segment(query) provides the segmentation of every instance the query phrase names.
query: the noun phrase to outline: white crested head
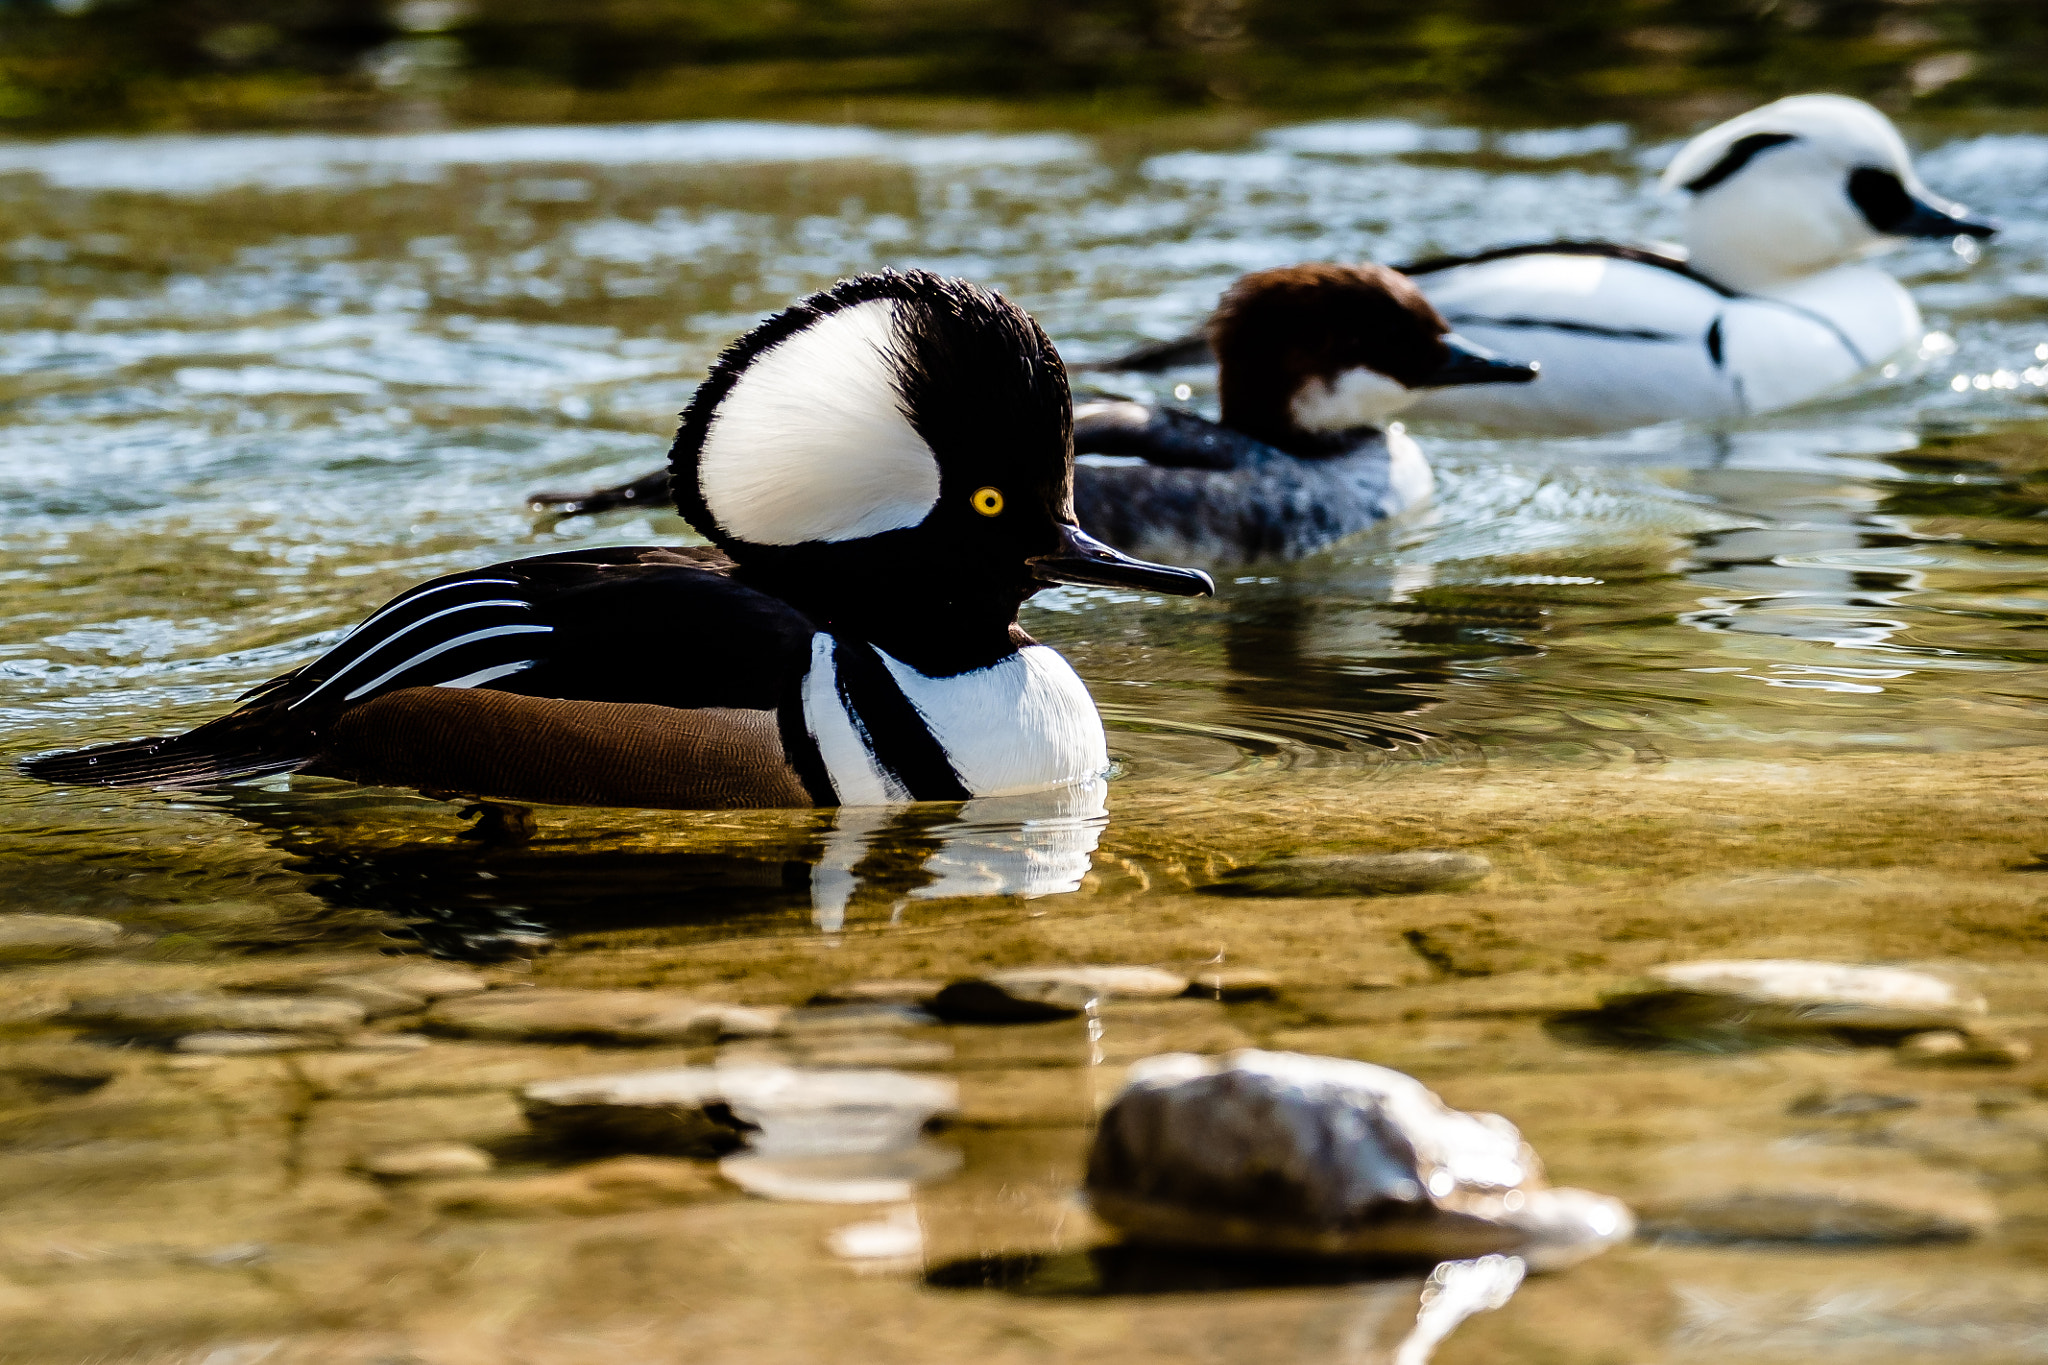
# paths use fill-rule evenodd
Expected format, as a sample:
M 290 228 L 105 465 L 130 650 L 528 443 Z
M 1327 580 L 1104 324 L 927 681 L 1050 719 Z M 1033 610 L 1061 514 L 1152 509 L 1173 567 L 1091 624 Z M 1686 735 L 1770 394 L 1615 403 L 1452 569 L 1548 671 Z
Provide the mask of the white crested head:
M 763 546 L 843 542 L 919 525 L 940 499 L 941 476 L 937 458 L 906 416 L 901 385 L 908 343 L 898 324 L 896 300 L 872 298 L 828 313 L 755 355 L 737 377 L 711 419 L 698 459 L 698 481 L 706 508 L 722 529 L 741 540 Z
M 1290 410 L 1296 425 L 1309 432 L 1341 432 L 1368 426 L 1379 426 L 1423 397 L 1424 389 L 1409 387 L 1369 367 L 1347 368 L 1330 377 L 1312 376 L 1306 379 L 1291 399 Z
M 1683 148 L 1662 176 L 1662 188 L 1687 194 L 1685 238 L 1694 266 L 1729 287 L 1767 292 L 1890 246 L 1901 236 L 1973 231 L 1971 225 L 1943 218 L 1964 211 L 1931 195 L 1916 177 L 1904 140 L 1882 112 L 1862 101 L 1840 95 L 1812 94 L 1783 98 L 1701 133 Z

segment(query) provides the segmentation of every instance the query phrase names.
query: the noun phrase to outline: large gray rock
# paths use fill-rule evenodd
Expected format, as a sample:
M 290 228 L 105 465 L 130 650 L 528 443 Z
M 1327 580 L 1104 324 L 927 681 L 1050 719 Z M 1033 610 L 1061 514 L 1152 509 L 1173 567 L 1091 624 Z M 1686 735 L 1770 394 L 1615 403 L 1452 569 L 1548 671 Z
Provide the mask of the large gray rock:
M 1778 959 L 1713 960 L 1661 965 L 1650 970 L 1645 981 L 1603 1000 L 1602 1011 L 1618 1020 L 1664 1027 L 1702 1026 L 1743 1028 L 1760 1033 L 1836 1032 L 1902 1034 L 1941 1029 L 1963 1029 L 1986 1014 L 1984 998 L 1939 976 L 1903 968 Z
M 89 952 L 104 951 L 120 946 L 128 935 L 122 925 L 106 920 L 86 917 L 27 913 L 0 913 L 0 962 L 51 960 Z
M 1350 1256 L 1460 1258 L 1512 1251 L 1537 1268 L 1555 1268 L 1599 1252 L 1631 1235 L 1633 1218 L 1619 1201 L 1585 1191 L 1547 1187 L 1537 1158 L 1507 1119 L 1450 1109 L 1416 1079 L 1386 1068 L 1344 1059 L 1244 1050 L 1219 1058 L 1170 1053 L 1140 1061 L 1100 1122 L 1088 1169 L 1086 1192 L 1097 1214 L 1135 1240 L 1211 1248 Z
M 1493 871 L 1490 861 L 1475 854 L 1439 850 L 1416 850 L 1389 854 L 1343 854 L 1286 856 L 1229 871 L 1211 890 L 1235 894 L 1280 897 L 1301 897 L 1402 894 L 1457 890 L 1476 883 Z

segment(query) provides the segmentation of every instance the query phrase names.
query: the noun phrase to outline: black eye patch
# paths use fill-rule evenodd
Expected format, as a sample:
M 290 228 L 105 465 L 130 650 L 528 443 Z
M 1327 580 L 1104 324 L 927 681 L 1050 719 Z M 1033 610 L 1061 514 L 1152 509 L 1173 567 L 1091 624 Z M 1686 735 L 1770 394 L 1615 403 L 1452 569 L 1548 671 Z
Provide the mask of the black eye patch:
M 1851 173 L 1848 182 L 1848 195 L 1874 229 L 1882 233 L 1890 233 L 1914 214 L 1915 202 L 1898 177 L 1891 172 L 1872 168 L 1862 168 Z
M 1746 166 L 1755 156 L 1772 147 L 1797 140 L 1795 135 L 1776 133 L 1755 133 L 1743 137 L 1734 142 L 1719 160 L 1705 172 L 1682 187 L 1696 194 L 1708 190 L 1730 178 Z

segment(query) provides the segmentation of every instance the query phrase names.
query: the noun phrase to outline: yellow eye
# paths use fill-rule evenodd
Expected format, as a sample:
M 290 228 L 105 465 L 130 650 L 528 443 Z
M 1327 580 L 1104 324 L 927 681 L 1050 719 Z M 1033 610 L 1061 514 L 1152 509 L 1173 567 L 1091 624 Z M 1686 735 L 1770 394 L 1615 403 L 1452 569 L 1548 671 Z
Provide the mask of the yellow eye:
M 1004 507 L 1004 498 L 1001 491 L 991 486 L 986 486 L 976 490 L 972 495 L 971 502 L 976 511 L 985 516 L 992 517 L 999 515 Z

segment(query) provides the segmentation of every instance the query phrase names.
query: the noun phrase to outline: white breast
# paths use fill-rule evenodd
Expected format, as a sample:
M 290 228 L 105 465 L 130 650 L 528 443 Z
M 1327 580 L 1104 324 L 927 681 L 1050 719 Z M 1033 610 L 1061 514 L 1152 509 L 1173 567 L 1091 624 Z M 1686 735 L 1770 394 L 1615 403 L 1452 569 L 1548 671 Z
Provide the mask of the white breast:
M 948 755 L 963 784 L 977 797 L 1042 791 L 1099 777 L 1109 766 L 1101 718 L 1084 683 L 1057 650 L 1033 644 L 986 668 L 942 679 L 927 676 L 883 653 L 884 663 Z
M 975 798 L 1034 792 L 1096 780 L 1108 769 L 1106 741 L 1098 712 L 1085 685 L 1063 657 L 1050 648 L 1034 644 L 988 667 L 949 677 L 930 677 L 878 650 L 877 654 L 947 755 L 962 783 Z M 839 694 L 834 637 L 822 632 L 813 637 L 811 666 L 802 685 L 803 715 L 842 805 L 894 804 L 910 800 L 910 794 L 882 768 Z

